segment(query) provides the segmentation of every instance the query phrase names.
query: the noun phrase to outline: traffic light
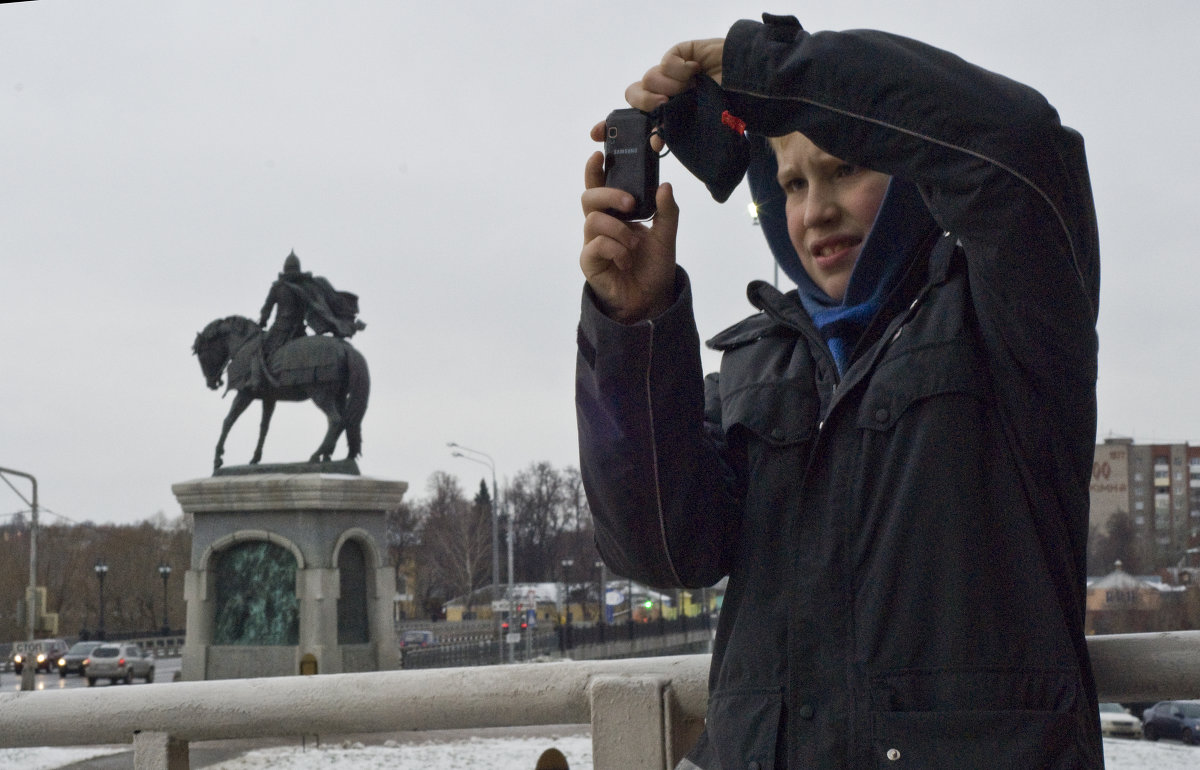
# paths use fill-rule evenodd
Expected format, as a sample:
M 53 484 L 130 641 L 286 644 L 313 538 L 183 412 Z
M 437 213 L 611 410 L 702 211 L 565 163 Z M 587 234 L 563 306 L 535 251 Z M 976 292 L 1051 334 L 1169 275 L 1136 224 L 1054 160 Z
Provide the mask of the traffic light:
M 653 609 L 653 601 L 650 599 L 646 599 L 642 605 L 648 610 Z

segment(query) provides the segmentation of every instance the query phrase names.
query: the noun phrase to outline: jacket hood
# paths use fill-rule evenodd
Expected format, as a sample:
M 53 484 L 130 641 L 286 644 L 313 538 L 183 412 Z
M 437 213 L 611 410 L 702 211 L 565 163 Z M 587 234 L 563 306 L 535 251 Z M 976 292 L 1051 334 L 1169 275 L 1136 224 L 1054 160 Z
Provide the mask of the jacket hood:
M 808 276 L 788 236 L 785 207 L 786 196 L 778 184 L 775 155 L 764 136 L 745 131 L 745 123 L 728 112 L 726 94 L 711 78 L 702 75 L 696 79 L 696 87 L 673 97 L 653 114 L 671 151 L 684 166 L 702 181 L 718 203 L 726 201 L 743 176 L 747 176 L 760 225 L 777 264 L 797 286 L 809 314 L 843 305 L 831 300 Z M 858 305 L 866 312 L 867 300 L 886 287 L 888 279 L 938 229 L 915 185 L 893 177 L 874 225 L 865 243 L 847 289 L 845 305 Z
M 908 261 L 914 248 L 926 241 L 939 229 L 929 212 L 916 185 L 908 181 L 893 177 L 851 277 L 844 301 L 847 305 L 858 304 L 871 294 L 881 278 Z M 804 269 L 788 233 L 785 208 L 786 196 L 777 181 L 777 165 L 774 153 L 763 136 L 754 136 L 754 148 L 747 172 L 749 186 L 763 234 L 778 266 L 799 288 L 801 297 L 810 314 L 842 304 L 833 301 L 813 282 Z

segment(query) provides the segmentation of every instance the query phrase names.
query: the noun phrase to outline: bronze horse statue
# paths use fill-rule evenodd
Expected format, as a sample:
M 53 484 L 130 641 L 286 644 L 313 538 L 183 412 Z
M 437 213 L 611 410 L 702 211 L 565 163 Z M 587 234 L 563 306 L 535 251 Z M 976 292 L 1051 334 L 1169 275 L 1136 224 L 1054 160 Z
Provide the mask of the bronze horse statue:
M 365 358 L 346 340 L 324 335 L 304 336 L 288 342 L 272 354 L 265 370 L 256 377 L 250 376 L 254 366 L 261 368 L 262 329 L 250 319 L 242 316 L 232 316 L 210 322 L 196 337 L 192 350 L 197 357 L 209 388 L 215 390 L 223 384 L 222 375 L 228 368 L 229 389 L 236 390 L 236 396 L 224 421 L 214 458 L 214 470 L 221 468 L 226 437 L 237 419 L 254 400 L 262 400 L 262 416 L 257 444 L 250 464 L 259 464 L 265 439 L 276 402 L 310 400 L 327 415 L 328 428 L 323 441 L 308 461 L 313 463 L 330 461 L 341 432 L 346 432 L 349 461 L 361 455 L 361 423 L 367 407 L 369 392 L 369 375 Z

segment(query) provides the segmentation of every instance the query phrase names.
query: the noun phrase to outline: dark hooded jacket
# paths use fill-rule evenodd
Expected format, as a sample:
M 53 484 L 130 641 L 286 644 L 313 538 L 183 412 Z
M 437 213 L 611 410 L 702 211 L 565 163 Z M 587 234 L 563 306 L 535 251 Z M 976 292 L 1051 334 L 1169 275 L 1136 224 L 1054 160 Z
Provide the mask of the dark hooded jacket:
M 839 159 L 888 173 L 914 185 L 938 229 L 932 241 L 908 248 L 900 277 L 840 371 L 800 299 L 757 281 L 747 291 L 758 312 L 708 342 L 723 353 L 720 374 L 703 379 L 687 275 L 678 270 L 675 306 L 655 320 L 624 326 L 604 317 L 586 289 L 578 338 L 577 401 L 582 470 L 602 555 L 614 571 L 654 586 L 702 587 L 729 578 L 714 644 L 706 732 L 681 766 L 720 770 L 751 768 L 917 768 L 1034 770 L 1102 767 L 1096 698 L 1083 632 L 1089 477 L 1094 447 L 1098 265 L 1097 233 L 1082 142 L 1037 92 L 918 42 L 871 31 L 807 34 L 791 17 L 737 23 L 726 38 L 722 86 L 729 110 L 760 136 L 798 130 Z M 760 153 L 749 170 L 764 232 L 781 265 L 795 268 L 771 158 Z

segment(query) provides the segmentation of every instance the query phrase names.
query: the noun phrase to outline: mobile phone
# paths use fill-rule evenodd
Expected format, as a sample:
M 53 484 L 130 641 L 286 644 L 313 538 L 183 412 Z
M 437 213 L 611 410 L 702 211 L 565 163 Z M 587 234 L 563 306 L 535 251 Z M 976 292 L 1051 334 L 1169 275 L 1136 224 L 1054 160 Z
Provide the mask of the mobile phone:
M 633 108 L 613 110 L 608 116 L 605 123 L 605 186 L 621 189 L 633 195 L 635 199 L 634 209 L 630 212 L 608 211 L 612 215 L 626 221 L 640 221 L 652 218 L 656 211 L 655 198 L 658 186 L 659 158 L 649 143 L 653 127 L 649 115 Z

